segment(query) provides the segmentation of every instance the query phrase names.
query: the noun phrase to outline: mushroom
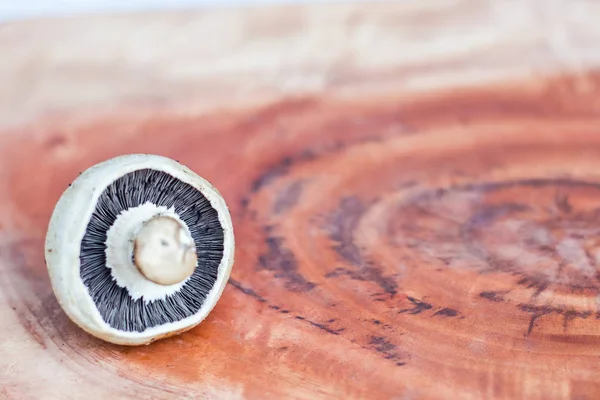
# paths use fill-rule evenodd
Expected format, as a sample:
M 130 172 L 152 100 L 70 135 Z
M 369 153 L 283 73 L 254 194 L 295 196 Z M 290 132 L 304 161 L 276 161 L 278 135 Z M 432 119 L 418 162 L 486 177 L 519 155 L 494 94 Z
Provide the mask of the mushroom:
M 234 236 L 230 214 L 222 195 L 207 181 L 176 161 L 159 155 L 133 154 L 113 158 L 93 166 L 81 174 L 62 195 L 56 205 L 49 223 L 45 245 L 45 257 L 53 290 L 61 306 L 69 317 L 85 331 L 108 342 L 125 345 L 141 345 L 191 329 L 205 319 L 217 303 L 228 280 L 234 259 Z

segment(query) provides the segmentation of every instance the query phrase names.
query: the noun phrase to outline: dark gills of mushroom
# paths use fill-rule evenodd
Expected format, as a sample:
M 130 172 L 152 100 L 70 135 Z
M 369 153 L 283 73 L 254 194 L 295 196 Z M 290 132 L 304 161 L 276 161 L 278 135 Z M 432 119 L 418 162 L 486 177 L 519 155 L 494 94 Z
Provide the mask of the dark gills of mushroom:
M 107 341 L 132 345 L 145 343 L 189 329 L 205 318 L 219 298 L 229 276 L 233 259 L 233 233 L 229 213 L 221 195 L 206 181 L 175 161 L 160 156 L 144 155 L 130 155 L 115 158 L 89 169 L 70 186 L 56 206 L 47 235 L 46 254 L 50 276 L 59 301 L 69 316 L 85 330 Z

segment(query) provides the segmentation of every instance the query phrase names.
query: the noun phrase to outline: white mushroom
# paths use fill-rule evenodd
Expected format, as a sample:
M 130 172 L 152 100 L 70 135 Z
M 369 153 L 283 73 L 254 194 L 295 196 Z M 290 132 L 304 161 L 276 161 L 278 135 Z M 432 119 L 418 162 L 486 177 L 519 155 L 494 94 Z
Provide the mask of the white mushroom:
M 50 221 L 46 238 L 45 255 L 52 286 L 61 306 L 72 320 L 89 333 L 108 342 L 127 345 L 140 345 L 190 329 L 205 319 L 220 297 L 229 277 L 234 259 L 234 237 L 230 214 L 222 196 L 210 183 L 176 161 L 157 155 L 134 154 L 116 157 L 89 168 L 73 182 L 58 201 Z

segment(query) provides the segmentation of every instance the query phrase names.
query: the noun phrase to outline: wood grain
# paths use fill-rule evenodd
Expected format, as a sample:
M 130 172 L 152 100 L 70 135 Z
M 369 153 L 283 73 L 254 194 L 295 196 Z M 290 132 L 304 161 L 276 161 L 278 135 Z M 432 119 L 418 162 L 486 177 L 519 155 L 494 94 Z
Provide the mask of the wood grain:
M 7 24 L 0 29 L 0 49 L 8 55 L 0 73 L 0 322 L 0 397 L 10 399 L 147 398 L 292 399 L 594 399 L 600 397 L 600 208 L 600 79 L 593 49 L 599 42 L 596 3 L 582 1 L 514 2 L 449 1 L 378 5 L 313 6 L 98 17 Z M 71 324 L 52 294 L 43 259 L 43 236 L 55 201 L 78 172 L 110 156 L 133 152 L 152 152 L 175 158 L 213 182 L 230 205 L 238 244 L 232 277 L 217 307 L 203 324 L 187 333 L 140 348 L 124 348 L 97 341 Z

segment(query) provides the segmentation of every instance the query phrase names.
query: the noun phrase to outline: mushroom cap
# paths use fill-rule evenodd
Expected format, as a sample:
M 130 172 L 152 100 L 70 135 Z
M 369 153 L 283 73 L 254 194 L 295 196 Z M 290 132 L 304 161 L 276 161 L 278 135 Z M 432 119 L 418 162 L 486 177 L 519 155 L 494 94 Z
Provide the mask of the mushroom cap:
M 234 234 L 229 210 L 221 194 L 207 181 L 185 166 L 169 158 L 157 155 L 141 154 L 131 154 L 116 157 L 92 166 L 77 177 L 63 194 L 57 203 L 50 220 L 46 236 L 45 249 L 45 257 L 52 286 L 59 303 L 71 320 L 87 332 L 99 338 L 112 343 L 126 345 L 136 345 L 147 344 L 155 340 L 177 334 L 192 328 L 204 320 L 217 303 L 228 281 L 234 260 Z M 100 312 L 80 274 L 82 241 L 99 198 L 109 185 L 126 174 L 145 169 L 161 171 L 199 191 L 218 214 L 218 220 L 223 231 L 223 250 L 218 269 L 216 280 L 208 292 L 199 310 L 192 315 L 176 321 L 149 327 L 140 332 L 117 329 L 106 322 Z

